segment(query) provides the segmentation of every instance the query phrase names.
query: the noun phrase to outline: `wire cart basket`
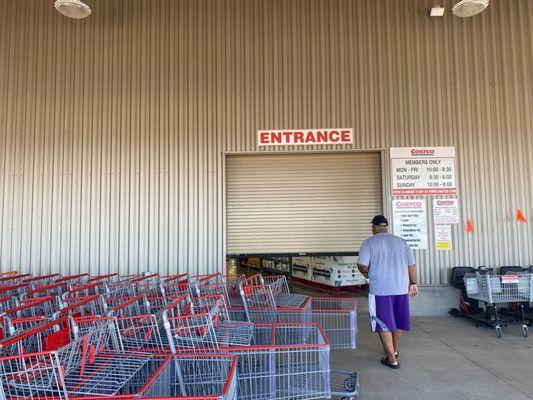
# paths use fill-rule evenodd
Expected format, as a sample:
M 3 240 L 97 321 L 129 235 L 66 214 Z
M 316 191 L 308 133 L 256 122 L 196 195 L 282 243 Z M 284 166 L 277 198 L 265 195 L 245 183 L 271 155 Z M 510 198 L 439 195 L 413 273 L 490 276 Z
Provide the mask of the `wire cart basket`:
M 304 323 L 320 323 L 329 341 L 331 348 L 342 348 L 355 349 L 357 334 L 357 301 L 352 298 L 329 298 L 304 296 L 287 293 L 289 289 L 284 276 L 281 280 L 276 277 L 268 277 L 270 281 L 263 281 L 258 274 L 241 283 L 241 293 L 247 320 L 256 323 L 272 323 L 281 322 Z M 236 314 L 237 308 L 232 313 Z
M 467 293 L 469 297 L 480 301 L 486 304 L 486 313 L 490 315 L 490 319 L 498 337 L 501 337 L 503 323 L 498 314 L 498 305 L 515 302 L 521 305 L 522 309 L 522 316 L 521 320 L 523 335 L 528 337 L 528 325 L 524 313 L 523 305 L 533 301 L 533 274 L 529 273 L 498 275 L 482 274 L 465 274 L 464 280 Z
M 19 335 L 0 341 L 0 379 L 2 383 L 0 397 L 10 399 L 35 398 L 50 398 L 67 399 L 71 397 L 96 395 L 111 396 L 117 393 L 139 373 L 148 362 L 152 356 L 145 353 L 126 352 L 120 347 L 120 342 L 112 339 L 116 338 L 113 325 L 108 323 L 102 323 L 95 326 L 83 335 L 71 337 L 68 317 L 64 317 L 38 326 Z

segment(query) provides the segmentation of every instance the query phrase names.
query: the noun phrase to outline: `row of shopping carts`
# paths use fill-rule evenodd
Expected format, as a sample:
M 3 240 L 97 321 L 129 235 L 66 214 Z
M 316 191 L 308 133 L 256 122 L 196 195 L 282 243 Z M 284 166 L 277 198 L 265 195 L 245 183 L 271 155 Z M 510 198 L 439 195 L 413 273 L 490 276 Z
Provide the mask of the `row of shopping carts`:
M 243 275 L 227 276 L 216 274 L 193 277 L 183 274 L 162 277 L 156 274 L 130 276 L 81 274 L 69 276 L 49 275 L 37 277 L 5 272 L 0 278 L 0 399 L 131 399 L 135 398 L 212 399 L 314 399 L 337 397 L 352 398 L 358 395 L 359 385 L 356 372 L 330 370 L 330 348 L 356 348 L 356 304 L 353 300 L 315 298 L 290 293 L 285 276 L 263 277 L 258 275 L 248 278 Z
M 459 309 L 454 310 L 453 314 L 463 316 L 474 320 L 478 324 L 483 323 L 494 329 L 498 337 L 502 337 L 502 327 L 515 322 L 521 325 L 523 336 L 528 337 L 528 328 L 533 320 L 533 311 L 530 305 L 533 301 L 533 271 L 532 267 L 524 268 L 517 266 L 506 266 L 500 268 L 499 273 L 495 274 L 492 268 L 480 267 L 476 269 L 463 267 L 454 268 L 452 272 L 452 285 L 462 290 L 461 304 Z M 485 306 L 480 308 L 480 303 Z

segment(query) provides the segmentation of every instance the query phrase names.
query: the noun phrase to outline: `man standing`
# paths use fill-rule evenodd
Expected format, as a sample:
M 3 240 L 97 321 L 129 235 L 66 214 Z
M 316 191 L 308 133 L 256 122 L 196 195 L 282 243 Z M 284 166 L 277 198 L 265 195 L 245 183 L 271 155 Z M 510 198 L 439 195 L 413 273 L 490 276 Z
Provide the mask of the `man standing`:
M 364 241 L 359 252 L 358 267 L 361 273 L 369 279 L 370 292 L 369 297 L 369 309 L 372 331 L 378 332 L 382 344 L 386 354 L 381 360 L 382 364 L 390 368 L 397 369 L 401 366 L 398 361 L 398 346 L 403 331 L 410 331 L 409 295 L 414 297 L 418 295 L 415 261 L 412 250 L 404 239 L 388 233 L 388 221 L 383 215 L 373 217 L 372 226 L 373 236 Z

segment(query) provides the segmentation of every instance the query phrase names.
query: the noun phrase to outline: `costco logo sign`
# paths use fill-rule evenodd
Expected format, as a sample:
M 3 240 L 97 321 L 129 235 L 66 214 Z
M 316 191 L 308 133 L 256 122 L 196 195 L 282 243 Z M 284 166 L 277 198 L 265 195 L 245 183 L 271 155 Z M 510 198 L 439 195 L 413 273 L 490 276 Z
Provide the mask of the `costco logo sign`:
M 453 206 L 456 204 L 456 200 L 450 199 L 452 200 L 445 200 L 437 199 L 436 201 L 436 205 L 439 206 Z
M 398 208 L 421 208 L 422 206 L 422 202 L 420 201 L 398 201 L 397 200 L 396 205 Z
M 419 149 L 415 148 L 410 151 L 411 155 L 416 157 L 419 156 L 428 156 L 432 157 L 435 156 L 435 150 L 433 149 Z

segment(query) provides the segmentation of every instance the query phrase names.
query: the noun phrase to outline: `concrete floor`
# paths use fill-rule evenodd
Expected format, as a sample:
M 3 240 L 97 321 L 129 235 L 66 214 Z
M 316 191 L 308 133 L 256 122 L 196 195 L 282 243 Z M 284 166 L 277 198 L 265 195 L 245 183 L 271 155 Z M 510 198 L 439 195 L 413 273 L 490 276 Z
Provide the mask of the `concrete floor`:
M 400 370 L 391 370 L 381 365 L 379 361 L 384 354 L 377 335 L 370 332 L 367 298 L 365 294 L 358 292 L 358 327 L 357 350 L 331 350 L 331 368 L 358 371 L 360 381 L 360 400 L 525 400 L 533 400 L 533 326 L 527 339 L 522 336 L 521 325 L 511 325 L 504 328 L 502 338 L 498 340 L 494 330 L 484 327 L 477 328 L 473 322 L 465 319 L 448 316 L 434 317 L 412 317 L 412 330 L 403 337 L 400 347 Z M 329 293 L 317 292 L 306 287 L 295 285 L 292 291 L 309 295 L 329 296 Z M 334 296 L 353 297 L 353 294 L 334 294 Z
M 504 329 L 502 339 L 498 339 L 493 330 L 484 327 L 476 328 L 473 323 L 464 319 L 447 317 L 413 317 L 412 331 L 405 335 L 401 343 L 400 352 L 401 370 L 392 370 L 380 365 L 379 360 L 382 355 L 382 350 L 377 337 L 369 331 L 369 324 L 366 312 L 366 302 L 364 298 L 359 298 L 359 318 L 358 349 L 353 351 L 335 350 L 331 352 L 331 367 L 339 369 L 355 369 L 359 374 L 361 386 L 360 400 L 380 400 L 385 399 L 404 400 L 444 400 L 505 399 L 520 400 L 533 399 L 533 337 L 523 338 L 520 326 L 509 326 Z

